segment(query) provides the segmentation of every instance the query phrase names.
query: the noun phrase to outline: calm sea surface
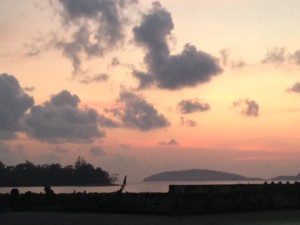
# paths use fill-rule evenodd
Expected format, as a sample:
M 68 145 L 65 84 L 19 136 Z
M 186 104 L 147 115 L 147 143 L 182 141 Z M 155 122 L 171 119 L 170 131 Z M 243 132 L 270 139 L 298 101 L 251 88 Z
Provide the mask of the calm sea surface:
M 198 182 L 142 182 L 127 184 L 124 191 L 127 192 L 141 193 L 144 192 L 168 192 L 169 186 L 173 184 L 188 185 L 203 185 L 210 184 L 214 185 L 223 184 L 263 184 L 265 181 L 218 181 L 212 182 L 206 181 L 201 182 L 197 181 Z M 120 186 L 56 186 L 51 187 L 55 193 L 73 193 L 74 191 L 79 192 L 95 193 L 96 192 L 101 193 L 105 193 L 114 192 L 118 190 Z M 39 193 L 44 192 L 44 187 L 17 187 L 21 193 L 26 193 L 24 192 L 30 191 L 35 193 Z M 13 187 L 0 187 L 0 192 L 1 194 L 5 193 L 9 193 Z

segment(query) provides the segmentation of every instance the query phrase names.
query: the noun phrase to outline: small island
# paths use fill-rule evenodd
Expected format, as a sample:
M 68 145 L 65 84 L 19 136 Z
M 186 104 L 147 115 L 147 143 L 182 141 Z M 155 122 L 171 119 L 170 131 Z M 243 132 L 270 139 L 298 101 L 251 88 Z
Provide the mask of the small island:
M 146 177 L 143 181 L 145 182 L 160 181 L 213 181 L 244 181 L 263 180 L 259 178 L 251 178 L 235 174 L 218 171 L 210 170 L 192 169 L 190 170 L 172 171 L 164 172 Z
M 94 166 L 86 162 L 83 157 L 79 156 L 77 160 L 74 165 L 70 165 L 63 167 L 59 163 L 53 164 L 35 165 L 28 161 L 24 163 L 19 164 L 15 166 L 5 166 L 0 160 L 0 187 L 15 187 L 28 186 L 26 187 L 35 186 L 100 186 L 113 185 L 115 181 L 115 178 L 111 177 L 108 172 L 100 168 L 101 167 L 94 168 Z
M 299 181 L 300 179 L 300 173 L 296 174 L 298 175 L 292 176 L 283 175 L 271 178 L 271 180 L 278 181 L 282 181 L 280 180 L 287 181 Z

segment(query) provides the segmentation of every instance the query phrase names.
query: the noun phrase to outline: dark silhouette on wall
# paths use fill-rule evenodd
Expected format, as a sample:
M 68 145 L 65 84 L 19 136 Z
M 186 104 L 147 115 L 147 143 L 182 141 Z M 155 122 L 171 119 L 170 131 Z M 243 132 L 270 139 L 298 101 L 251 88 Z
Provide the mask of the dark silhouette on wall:
M 125 175 L 123 182 L 123 183 L 120 188 L 117 192 L 118 194 L 122 194 L 123 190 L 124 191 L 127 181 L 127 175 Z
M 54 195 L 54 191 L 52 190 L 50 186 L 45 186 L 44 188 L 45 194 L 51 196 L 49 195 Z

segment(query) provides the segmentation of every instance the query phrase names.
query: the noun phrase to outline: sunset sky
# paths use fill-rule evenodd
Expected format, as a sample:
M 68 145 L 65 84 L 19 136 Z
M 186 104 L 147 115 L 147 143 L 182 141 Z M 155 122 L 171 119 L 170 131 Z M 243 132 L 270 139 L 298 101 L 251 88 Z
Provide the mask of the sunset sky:
M 300 172 L 300 30 L 300 0 L 163 0 L 154 2 L 149 0 L 1 0 L 0 7 L 0 160 L 6 165 L 13 165 L 29 160 L 35 164 L 58 163 L 65 165 L 73 164 L 80 155 L 95 166 L 99 166 L 113 174 L 120 174 L 120 178 L 127 174 L 129 182 L 136 182 L 151 174 L 165 171 L 197 168 L 219 170 L 254 177 L 270 178 L 279 175 L 294 175 Z

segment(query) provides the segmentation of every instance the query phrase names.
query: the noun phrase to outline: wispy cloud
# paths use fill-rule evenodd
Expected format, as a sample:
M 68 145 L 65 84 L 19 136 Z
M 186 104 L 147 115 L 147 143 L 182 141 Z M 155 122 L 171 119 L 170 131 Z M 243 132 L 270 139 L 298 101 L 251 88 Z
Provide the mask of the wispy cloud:
M 246 99 L 240 99 L 240 100 L 233 102 L 233 106 L 236 108 L 240 109 L 240 113 L 246 116 L 254 117 L 258 117 L 259 115 L 259 106 L 254 100 Z
M 196 99 L 181 100 L 177 105 L 177 107 L 182 114 L 188 114 L 196 112 L 201 112 L 210 110 L 210 106 L 208 103 L 200 101 L 200 100 L 196 98 Z

